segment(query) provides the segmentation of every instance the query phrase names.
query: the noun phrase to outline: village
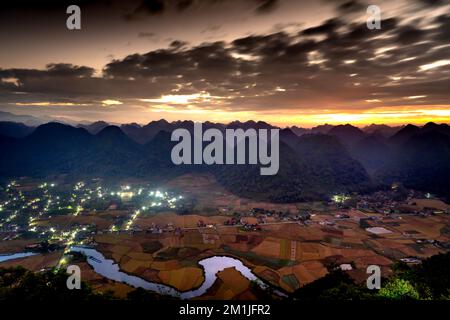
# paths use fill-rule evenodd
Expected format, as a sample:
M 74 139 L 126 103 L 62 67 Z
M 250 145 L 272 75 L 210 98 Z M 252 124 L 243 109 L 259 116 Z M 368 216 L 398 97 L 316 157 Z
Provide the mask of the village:
M 133 182 L 111 186 L 97 179 L 75 183 L 11 181 L 1 192 L 0 233 L 0 255 L 15 252 L 30 252 L 36 255 L 0 263 L 0 267 L 22 264 L 36 271 L 68 265 L 75 258 L 70 247 L 79 246 L 94 248 L 118 263 L 124 271 L 183 290 L 193 289 L 201 280 L 201 272 L 197 265 L 199 260 L 208 256 L 225 255 L 239 258 L 263 280 L 288 293 L 325 275 L 332 268 L 340 268 L 359 281 L 365 280 L 365 267 L 373 264 L 380 265 L 383 272 L 388 276 L 394 263 L 418 264 L 424 259 L 441 252 L 447 252 L 450 247 L 449 205 L 429 194 L 400 188 L 394 185 L 391 189 L 363 195 L 335 194 L 326 202 L 287 204 L 264 203 L 240 199 L 218 187 L 209 177 L 196 177 L 197 185 L 188 176 L 158 188 Z M 229 283 L 223 283 L 230 291 L 228 295 L 236 296 L 248 291 L 249 284 L 238 287 Z M 99 290 L 118 286 L 96 281 Z M 129 290 L 121 286 L 118 295 Z M 85 271 L 90 267 L 80 262 Z M 211 194 L 205 198 L 205 188 Z

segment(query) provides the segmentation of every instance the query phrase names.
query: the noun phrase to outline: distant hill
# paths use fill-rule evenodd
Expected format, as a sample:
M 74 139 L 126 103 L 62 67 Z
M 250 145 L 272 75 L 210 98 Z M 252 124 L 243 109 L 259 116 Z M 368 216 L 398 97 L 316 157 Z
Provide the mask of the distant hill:
M 0 155 L 0 176 L 26 176 L 43 177 L 56 174 L 65 174 L 74 178 L 102 176 L 109 179 L 125 177 L 141 177 L 157 180 L 164 180 L 184 173 L 207 171 L 213 173 L 224 187 L 239 195 L 263 200 L 280 201 L 296 201 L 308 199 L 327 199 L 332 192 L 360 190 L 369 183 L 369 179 L 363 168 L 354 161 L 336 139 L 328 136 L 316 138 L 308 137 L 297 137 L 289 128 L 281 131 L 280 170 L 277 176 L 260 176 L 260 166 L 233 165 L 215 166 L 177 166 L 172 163 L 170 154 L 175 142 L 170 141 L 171 133 L 166 131 L 160 131 L 148 142 L 144 144 L 137 143 L 124 133 L 122 129 L 116 126 L 107 126 L 94 135 L 83 128 L 78 128 L 58 123 L 49 123 L 38 127 L 33 132 L 24 138 L 16 139 L 5 137 L 0 140 L 0 144 L 9 151 Z M 189 129 L 193 127 L 193 122 L 179 122 L 168 127 L 173 130 L 176 124 Z M 266 127 L 265 123 L 253 123 L 249 122 L 247 128 L 253 124 L 257 127 Z M 311 139 L 318 139 L 317 143 L 306 142 Z M 167 127 L 166 123 L 158 127 Z M 204 126 L 214 126 L 213 123 Z
M 282 141 L 292 148 L 293 147 L 295 147 L 299 140 L 297 135 L 290 129 L 288 128 L 284 128 L 286 129 L 281 129 L 279 133 L 280 135 L 280 140 Z
M 130 123 L 132 124 L 122 124 L 120 127 L 123 132 L 132 139 L 137 142 L 141 144 L 144 144 L 149 139 L 144 135 L 142 133 L 142 128 L 139 124 L 135 123 Z
M 90 124 L 84 125 L 79 125 L 77 126 L 85 129 L 92 134 L 96 134 L 109 125 L 107 122 L 103 121 L 97 121 Z
M 289 129 L 293 132 L 298 136 L 302 136 L 301 135 L 310 133 L 311 131 L 310 129 L 298 127 L 297 126 L 293 126 L 288 128 Z
M 161 131 L 170 132 L 178 128 L 183 128 L 193 132 L 194 122 L 192 121 L 181 121 L 169 122 L 162 118 L 161 120 L 153 121 L 143 126 L 136 124 L 125 124 L 121 126 L 122 130 L 135 141 L 141 144 L 144 144 L 150 141 Z M 245 130 L 249 128 L 260 129 L 265 129 L 276 128 L 264 122 L 249 121 L 245 122 L 234 121 L 226 125 L 218 123 L 208 122 L 209 121 L 203 123 L 203 130 L 206 130 L 210 128 L 216 128 L 222 131 L 228 128 L 229 129 L 241 128 Z
M 0 121 L 0 135 L 7 136 L 7 137 L 20 138 L 24 137 L 30 134 L 34 129 L 34 127 L 27 126 L 22 123 L 11 122 L 7 121 Z
M 283 202 L 292 202 L 306 200 L 319 200 L 327 197 L 325 190 L 321 190 L 319 185 L 314 182 L 312 173 L 310 168 L 296 155 L 295 151 L 282 142 L 280 144 L 280 166 L 278 174 L 274 176 L 264 176 L 260 175 L 260 165 L 228 165 L 215 167 L 214 173 L 219 183 L 231 192 L 243 197 L 264 201 Z
M 390 137 L 389 142 L 393 144 L 399 145 L 406 142 L 413 136 L 419 133 L 421 129 L 420 127 L 414 125 L 408 124 L 408 125 L 399 130 L 399 131 L 392 136 Z
M 350 156 L 345 149 L 335 137 L 324 135 L 305 135 L 298 138 L 296 143 L 289 147 L 282 139 L 280 146 L 280 170 L 276 176 L 260 176 L 259 171 L 259 166 L 244 165 L 238 166 L 220 166 L 216 172 L 217 179 L 225 188 L 237 194 L 245 197 L 278 202 L 289 202 L 315 200 L 328 200 L 332 194 L 344 192 L 365 191 L 371 188 L 370 178 L 362 166 Z
M 55 172 L 66 172 L 78 167 L 82 166 L 84 162 L 80 158 L 83 154 L 83 152 L 90 144 L 92 137 L 85 129 L 80 128 L 76 128 L 58 123 L 48 123 L 38 127 L 28 136 L 22 139 L 18 139 L 15 144 L 10 147 L 7 154 L 2 154 L 2 159 L 7 168 L 3 168 L 2 173 L 6 172 L 11 175 L 24 175 L 44 177 Z
M 420 127 L 408 125 L 388 139 L 376 131 L 370 135 L 350 125 L 331 127 L 329 134 L 303 134 L 298 136 L 289 128 L 280 130 L 280 170 L 276 176 L 260 176 L 260 165 L 233 165 L 215 166 L 199 165 L 193 166 L 185 165 L 177 166 L 172 163 L 170 154 L 175 142 L 171 142 L 171 132 L 177 128 L 184 128 L 192 132 L 194 123 L 190 121 L 168 122 L 162 119 L 142 127 L 136 124 L 113 126 L 97 123 L 97 128 L 104 127 L 94 135 L 85 129 L 54 122 L 41 125 L 34 129 L 17 123 L 0 124 L 0 177 L 5 178 L 20 176 L 45 177 L 57 174 L 64 174 L 75 179 L 82 177 L 104 177 L 109 179 L 136 177 L 162 181 L 185 173 L 212 172 L 225 188 L 239 195 L 260 200 L 281 201 L 293 201 L 325 199 L 338 192 L 361 192 L 373 189 L 374 182 L 388 185 L 394 182 L 402 182 L 405 186 L 442 195 L 450 195 L 450 141 L 449 126 L 430 123 Z M 228 125 L 205 123 L 203 129 L 216 128 L 223 131 L 227 128 L 236 128 L 239 124 L 247 128 L 269 128 L 267 123 L 250 121 L 242 123 L 234 122 Z M 139 136 L 133 136 L 132 130 L 136 130 Z
M 347 125 L 339 125 L 334 127 L 330 130 L 328 131 L 328 135 L 331 135 L 337 137 L 340 141 L 342 143 L 345 145 L 350 146 L 359 141 L 367 135 L 360 129 L 349 124 L 345 124 Z
M 409 124 L 404 127 L 395 134 L 389 139 L 389 143 L 398 145 L 406 142 L 414 136 L 420 134 L 428 132 L 436 132 L 441 133 L 445 135 L 450 135 L 450 126 L 447 124 L 437 124 L 433 122 L 429 122 L 421 127 Z
M 343 192 L 357 191 L 369 187 L 370 183 L 370 179 L 364 167 L 359 162 L 352 158 L 349 153 L 336 137 L 328 135 L 316 134 L 318 135 L 305 135 L 299 138 L 299 142 L 295 148 L 297 155 L 311 166 L 316 177 L 322 177 L 328 183 L 323 189 L 330 189 L 336 192 L 339 190 Z
M 257 130 L 260 129 L 268 129 L 277 128 L 263 121 L 258 121 L 256 122 L 251 120 L 246 122 L 234 121 L 232 122 L 227 125 L 226 126 L 227 129 L 240 129 L 238 128 L 245 130 L 252 128 Z
M 371 125 L 364 127 L 362 130 L 366 133 L 371 135 L 374 134 L 380 135 L 386 138 L 388 138 L 392 136 L 405 126 L 394 126 L 392 127 L 387 125 L 381 124 L 371 124 Z
M 0 121 L 13 122 L 22 123 L 28 126 L 35 126 L 46 123 L 47 122 L 52 120 L 48 118 L 43 119 L 35 117 L 28 115 L 19 115 L 8 112 L 0 111 Z
M 448 196 L 450 195 L 450 136 L 435 130 L 426 130 L 413 136 L 407 141 L 396 149 L 392 160 L 376 174 L 387 184 L 398 181 L 403 183 L 407 187 Z
M 335 127 L 334 125 L 326 124 L 322 125 L 321 125 L 311 128 L 310 133 L 314 133 L 314 134 L 318 133 L 323 134 L 327 134 L 331 129 Z
M 422 134 L 423 133 L 427 132 L 434 131 L 447 135 L 450 135 L 450 126 L 447 124 L 437 124 L 433 122 L 428 122 L 428 123 L 424 125 L 421 129 Z
M 391 161 L 393 157 L 393 148 L 387 143 L 387 139 L 383 136 L 375 133 L 367 136 L 358 141 L 354 145 L 349 148 L 350 153 L 354 159 L 358 160 L 366 169 L 372 176 L 380 169 L 387 165 Z

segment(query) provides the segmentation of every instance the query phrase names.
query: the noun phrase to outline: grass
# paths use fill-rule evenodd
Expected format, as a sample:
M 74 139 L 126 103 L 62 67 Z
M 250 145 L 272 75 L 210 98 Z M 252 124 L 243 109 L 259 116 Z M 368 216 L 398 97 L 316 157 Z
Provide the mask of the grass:
M 279 259 L 259 256 L 252 252 L 245 252 L 234 250 L 226 246 L 223 247 L 225 252 L 236 256 L 245 259 L 251 263 L 255 265 L 261 265 L 266 266 L 272 269 L 277 269 L 288 266 L 291 266 L 295 264 L 295 262 L 287 259 Z
M 151 241 L 147 242 L 141 243 L 141 246 L 144 253 L 147 253 L 152 254 L 157 251 L 159 250 L 163 247 L 162 244 L 158 241 Z

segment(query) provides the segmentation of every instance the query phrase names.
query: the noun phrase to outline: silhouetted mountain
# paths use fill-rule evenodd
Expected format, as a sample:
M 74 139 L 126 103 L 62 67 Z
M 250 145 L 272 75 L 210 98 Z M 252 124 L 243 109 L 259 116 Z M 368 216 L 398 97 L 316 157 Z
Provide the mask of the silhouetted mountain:
M 265 122 L 261 121 L 256 122 L 252 120 L 244 122 L 237 121 L 234 121 L 230 123 L 225 127 L 228 129 L 240 129 L 238 128 L 245 130 L 252 128 L 257 130 L 260 129 L 270 129 L 275 128 L 275 127 Z
M 141 133 L 137 141 L 142 142 L 140 143 L 145 143 L 151 140 L 152 139 L 161 131 L 171 132 L 173 129 L 173 125 L 165 120 L 163 119 L 162 119 L 157 121 L 153 121 L 142 127 Z
M 347 125 L 339 125 L 334 127 L 330 130 L 328 132 L 329 135 L 336 136 L 340 141 L 342 143 L 345 145 L 350 146 L 359 141 L 365 136 L 365 133 L 360 129 L 349 124 L 345 124 Z
M 150 122 L 148 125 L 149 125 L 161 128 L 165 128 L 171 124 L 167 121 L 168 120 L 162 119 L 159 120 Z
M 172 163 L 171 154 L 172 149 L 178 142 L 171 142 L 171 133 L 166 131 L 161 131 L 156 134 L 157 135 L 143 146 L 144 154 L 142 158 L 137 165 L 138 171 L 142 174 L 150 173 L 157 178 L 161 178 L 166 179 L 180 175 L 196 169 L 195 166 L 185 166 L 183 165 L 179 166 Z
M 280 135 L 280 140 L 287 144 L 287 145 L 291 147 L 295 147 L 299 140 L 298 137 L 291 129 L 285 128 L 286 129 L 281 129 L 279 133 Z
M 163 119 L 157 121 L 153 121 L 142 127 L 136 124 L 122 125 L 121 128 L 126 134 L 139 143 L 144 144 L 150 141 L 161 131 L 170 132 L 178 128 L 186 129 L 191 132 L 193 132 L 194 125 L 194 121 L 180 121 L 168 122 Z M 203 132 L 204 131 L 210 128 L 216 128 L 222 131 L 226 129 L 234 129 L 241 128 L 244 130 L 251 128 L 258 130 L 259 129 L 269 129 L 274 127 L 264 122 L 258 121 L 260 122 L 250 121 L 244 122 L 234 121 L 227 125 L 209 122 L 202 123 Z
M 78 167 L 83 164 L 84 159 L 80 159 L 80 156 L 87 155 L 86 151 L 92 140 L 92 136 L 84 128 L 78 128 L 58 123 L 47 123 L 36 128 L 33 133 L 22 139 L 18 139 L 16 143 L 8 149 L 8 153 L 2 155 L 3 163 L 9 170 L 1 170 L 8 172 L 9 175 L 26 175 L 43 177 L 56 172 L 67 172 Z
M 59 123 L 49 123 L 38 127 L 30 134 L 22 138 L 11 138 L 0 134 L 0 146 L 3 151 L 0 155 L 0 177 L 30 176 L 35 177 L 64 174 L 75 179 L 86 176 L 111 178 L 140 177 L 158 181 L 189 172 L 212 172 L 225 188 L 241 196 L 262 200 L 281 201 L 293 201 L 327 199 L 334 193 L 343 192 L 365 191 L 371 189 L 371 181 L 366 170 L 385 183 L 400 181 L 409 187 L 441 194 L 450 194 L 450 136 L 444 133 L 449 129 L 447 125 L 428 124 L 423 127 L 405 127 L 403 132 L 398 133 L 397 142 L 412 134 L 406 142 L 391 143 L 392 139 L 386 140 L 379 134 L 363 135 L 361 141 L 351 140 L 350 133 L 360 135 L 354 127 L 343 126 L 332 131 L 336 135 L 305 134 L 298 137 L 289 129 L 280 130 L 280 169 L 276 176 L 260 176 L 261 165 L 228 165 L 218 166 L 196 165 L 174 165 L 171 160 L 171 151 L 176 142 L 171 142 L 171 131 L 179 126 L 192 131 L 193 121 L 181 121 L 170 123 L 162 120 L 148 125 L 153 132 L 164 127 L 169 130 L 159 130 L 146 144 L 138 144 L 118 126 L 107 126 L 95 135 L 90 134 L 85 128 L 77 128 Z M 266 128 L 266 123 L 246 122 L 247 128 Z M 204 128 L 216 127 L 223 130 L 226 126 L 205 122 Z M 345 148 L 339 139 L 357 141 Z
M 388 145 L 386 139 L 382 136 L 378 134 L 373 134 L 363 138 L 352 146 L 349 150 L 353 158 L 359 161 L 366 169 L 370 174 L 374 174 L 378 170 L 382 168 L 388 164 L 392 159 L 393 155 L 393 151 Z
M 90 133 L 95 135 L 96 134 L 109 125 L 107 122 L 102 121 L 98 121 L 87 125 L 79 125 L 78 127 L 84 128 L 85 129 Z
M 320 190 L 320 186 L 314 182 L 310 169 L 296 154 L 292 149 L 282 142 L 280 142 L 280 164 L 278 174 L 273 176 L 266 176 L 260 175 L 260 165 L 232 165 L 216 166 L 214 173 L 219 183 L 231 192 L 243 197 L 265 201 L 282 202 L 292 202 L 305 200 L 320 199 L 326 198 L 326 190 Z
M 422 133 L 433 131 L 435 131 L 443 134 L 450 135 L 450 126 L 446 124 L 437 124 L 433 122 L 429 122 L 423 126 L 420 131 Z
M 90 146 L 88 163 L 91 162 L 84 172 L 84 174 L 89 174 L 89 170 L 95 168 L 95 173 L 103 176 L 118 177 L 137 176 L 136 163 L 144 156 L 143 147 L 129 137 L 117 126 L 107 126 L 97 134 L 94 137 L 94 141 L 92 146 Z
M 302 136 L 301 135 L 310 133 L 312 131 L 309 129 L 303 128 L 295 126 L 290 127 L 288 128 L 298 136 Z
M 104 128 L 99 132 L 95 135 L 101 140 L 102 143 L 112 144 L 133 145 L 135 144 L 119 127 L 110 125 Z
M 17 141 L 18 140 L 12 137 L 6 136 L 0 134 L 0 145 L 2 148 L 8 146 L 13 143 Z M 1 149 L 4 150 L 6 149 Z
M 40 144 L 62 146 L 68 148 L 80 145 L 87 142 L 89 140 L 93 138 L 86 129 L 80 128 L 76 128 L 71 126 L 56 122 L 51 122 L 46 124 L 41 125 L 36 128 L 33 133 L 26 137 L 24 141 L 29 144 L 33 143 Z
M 0 135 L 9 136 L 7 137 L 21 138 L 26 136 L 30 134 L 34 129 L 34 127 L 30 127 L 25 125 L 22 123 L 10 122 L 6 121 L 2 121 L 1 123 L 0 121 Z
M 292 148 L 280 140 L 280 165 L 278 174 L 274 176 L 260 176 L 260 165 L 236 165 L 218 166 L 215 173 L 218 180 L 225 188 L 241 196 L 261 200 L 268 200 L 276 202 L 291 202 L 313 200 L 329 200 L 330 196 L 335 193 L 367 190 L 370 186 L 370 179 L 362 166 L 350 157 L 344 147 L 334 137 L 323 135 L 304 135 L 298 139 L 296 146 Z
M 135 141 L 141 144 L 144 144 L 148 142 L 152 139 L 161 131 L 171 132 L 178 125 L 170 123 L 163 119 L 160 120 L 151 122 L 146 125 L 142 126 L 136 123 L 126 124 L 121 125 L 122 131 Z
M 14 145 L 16 142 L 17 144 L 17 139 L 12 137 L 6 136 L 0 134 L 0 150 L 2 150 L 3 157 L 1 155 L 0 158 L 4 158 L 6 156 L 7 156 L 6 152 L 9 152 Z
M 263 200 L 282 201 L 296 201 L 308 199 L 327 199 L 333 192 L 362 190 L 368 183 L 367 176 L 355 160 L 351 159 L 345 150 L 334 137 L 305 137 L 299 138 L 289 129 L 281 130 L 280 155 L 280 167 L 279 174 L 272 176 L 260 176 L 260 165 L 230 165 L 218 166 L 196 165 L 173 165 L 171 158 L 171 151 L 176 142 L 171 142 L 171 132 L 159 131 L 150 141 L 143 145 L 136 143 L 117 126 L 108 126 L 95 135 L 90 134 L 85 128 L 76 128 L 58 123 L 50 123 L 40 126 L 30 135 L 21 139 L 1 138 L 0 144 L 9 151 L 0 155 L 0 175 L 5 176 L 23 176 L 44 177 L 51 175 L 64 174 L 75 179 L 82 177 L 102 177 L 110 179 L 125 177 L 145 177 L 153 180 L 166 179 L 189 172 L 212 172 L 224 187 L 239 195 Z M 172 130 L 177 125 L 192 129 L 193 123 L 188 121 L 169 125 Z M 248 123 L 248 125 L 264 127 L 265 123 Z M 287 142 L 295 148 L 294 150 L 282 141 Z M 204 126 L 216 126 L 210 122 Z M 307 141 L 317 139 L 315 143 Z
M 122 124 L 120 127 L 123 132 L 132 139 L 137 142 L 141 144 L 143 144 L 147 141 L 147 137 L 143 136 L 142 128 L 139 124 L 133 123 L 130 124 Z
M 450 137 L 445 134 L 434 130 L 421 133 L 415 135 L 397 149 L 393 161 L 378 173 L 385 183 L 389 184 L 396 181 L 402 182 L 407 187 L 434 193 L 441 195 L 450 195 Z
M 210 121 L 207 121 L 203 123 L 203 130 L 206 130 L 210 128 L 214 128 L 218 129 L 223 132 L 226 128 L 226 126 L 225 124 L 209 122 Z
M 329 135 L 316 134 L 314 135 L 304 135 L 299 138 L 299 142 L 295 148 L 299 158 L 305 160 L 313 170 L 313 174 L 317 179 L 317 181 L 323 181 L 324 185 L 320 188 L 334 192 L 354 191 L 366 189 L 370 184 L 370 179 L 364 167 L 357 161 L 352 158 L 344 146 L 339 142 L 337 138 Z
M 407 125 L 401 129 L 389 139 L 389 142 L 395 144 L 399 145 L 404 143 L 408 141 L 411 137 L 420 132 L 420 128 L 419 127 L 414 125 L 409 124 Z
M 103 149 L 107 149 L 108 151 L 112 152 L 111 156 L 116 156 L 120 153 L 128 153 L 139 152 L 143 150 L 142 146 L 140 145 L 125 134 L 119 127 L 115 126 L 108 126 L 95 135 L 95 141 L 99 148 Z M 116 149 L 114 152 L 114 147 Z
M 372 124 L 368 126 L 367 126 L 362 129 L 365 133 L 370 134 L 379 134 L 386 138 L 388 138 L 392 136 L 396 133 L 401 129 L 404 127 L 402 126 L 394 126 L 392 127 L 387 125 L 381 124 Z
M 317 134 L 317 133 L 322 134 L 326 134 L 334 127 L 333 125 L 325 124 L 323 125 L 321 125 L 311 128 L 310 133 Z
M 12 161 L 11 160 L 11 152 L 14 150 L 17 143 L 17 139 L 15 138 L 0 135 L 0 150 L 2 150 L 2 152 L 0 152 L 0 181 L 5 177 L 9 177 L 13 175 L 10 170 Z
M 17 140 L 9 149 L 9 154 L 2 157 L 3 171 L 10 175 L 24 175 L 40 177 L 56 174 L 66 174 L 74 176 L 121 176 L 132 175 L 135 169 L 133 163 L 141 156 L 139 146 L 128 137 L 117 127 L 112 126 L 104 129 L 94 137 L 86 129 L 74 127 L 58 123 L 49 123 L 38 127 L 35 131 L 24 139 Z
M 0 111 L 0 121 L 1 121 L 13 122 L 22 123 L 28 126 L 36 126 L 47 122 L 53 120 L 49 118 L 39 118 L 28 115 L 19 115 L 8 112 Z

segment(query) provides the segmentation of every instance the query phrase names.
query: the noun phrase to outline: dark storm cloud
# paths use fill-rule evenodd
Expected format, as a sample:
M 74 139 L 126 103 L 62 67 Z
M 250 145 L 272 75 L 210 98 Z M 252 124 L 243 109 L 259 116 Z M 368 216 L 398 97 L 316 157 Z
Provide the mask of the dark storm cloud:
M 432 7 L 439 6 L 445 4 L 446 0 L 416 0 L 418 3 L 427 6 Z
M 280 32 L 276 33 L 262 36 L 250 36 L 243 38 L 237 39 L 232 42 L 233 47 L 238 53 L 255 55 L 256 56 L 272 56 L 283 55 L 285 49 L 288 47 L 292 40 L 291 36 L 284 32 Z
M 122 79 L 117 79 L 111 80 L 104 77 L 95 77 L 91 68 L 83 66 L 75 66 L 68 64 L 49 64 L 45 70 L 27 69 L 12 69 L 0 70 L 0 87 L 9 92 L 2 97 L 3 101 L 7 100 L 12 102 L 18 98 L 15 92 L 21 92 L 21 98 L 25 98 L 31 101 L 53 101 L 56 99 L 74 99 L 80 101 L 91 99 L 100 99 L 112 96 L 131 97 L 135 97 L 139 96 L 144 92 L 151 96 L 157 95 L 161 92 L 168 91 L 175 88 L 175 85 L 165 81 L 161 81 L 150 85 L 149 81 L 130 81 Z M 5 79 L 17 79 L 16 83 L 6 82 Z
M 444 43 L 450 43 L 450 14 L 446 14 L 448 15 L 442 15 L 436 18 L 435 22 L 440 26 L 439 30 L 435 35 L 437 41 L 440 41 Z
M 417 28 L 413 26 L 412 26 L 407 25 L 400 28 L 399 29 L 397 35 L 398 39 L 396 40 L 400 43 L 405 45 L 420 41 L 422 39 L 426 32 Z
M 94 17 L 97 16 L 101 19 L 106 16 L 113 17 L 121 17 L 128 21 L 151 17 L 157 15 L 163 15 L 168 12 L 185 12 L 191 10 L 207 7 L 214 9 L 217 4 L 229 3 L 239 5 L 243 7 L 253 8 L 254 12 L 258 14 L 263 14 L 273 12 L 278 6 L 279 0 L 129 0 L 125 1 L 117 0 L 61 0 L 57 1 L 51 0 L 32 1 L 28 0 L 17 0 L 15 1 L 4 1 L 0 2 L 0 23 L 7 25 L 18 20 L 25 19 L 30 19 L 44 23 L 49 23 L 48 19 L 56 21 L 65 17 L 66 8 L 71 5 L 78 5 L 86 16 Z M 41 19 L 44 15 L 47 19 Z
M 327 20 L 318 25 L 295 33 L 281 32 L 243 37 L 229 42 L 220 41 L 193 46 L 178 40 L 167 47 L 142 54 L 131 54 L 122 59 L 111 60 L 104 68 L 100 76 L 96 76 L 92 68 L 67 64 L 49 64 L 45 70 L 27 69 L 12 69 L 0 70 L 0 89 L 3 102 L 30 101 L 68 100 L 81 101 L 100 101 L 104 99 L 154 99 L 166 95 L 179 95 L 205 92 L 221 101 L 222 107 L 234 110 L 272 110 L 277 107 L 295 110 L 303 105 L 316 106 L 333 101 L 365 109 L 364 100 L 382 100 L 391 105 L 405 105 L 405 97 L 425 95 L 427 104 L 449 103 L 450 65 L 432 67 L 434 62 L 450 59 L 448 48 L 442 45 L 449 44 L 449 15 L 441 15 L 433 20 L 439 27 L 422 29 L 419 22 L 414 25 L 404 24 L 400 17 L 382 20 L 382 30 L 368 30 L 364 22 L 347 21 L 341 16 Z M 205 102 L 201 107 L 210 108 L 216 107 Z M 408 104 L 420 103 L 413 99 Z M 26 95 L 16 95 L 17 91 Z
M 346 1 L 341 4 L 337 7 L 337 9 L 339 12 L 348 13 L 354 12 L 363 11 L 367 8 L 367 4 L 354 0 L 350 0 L 352 1 Z
M 24 69 L 16 69 L 0 70 L 0 78 L 15 78 L 26 81 L 26 79 L 35 78 L 45 78 L 50 77 L 61 78 L 77 78 L 90 77 L 94 74 L 94 69 L 89 67 L 81 66 L 75 66 L 71 64 L 61 64 L 48 64 L 46 70 Z
M 169 47 L 175 49 L 182 49 L 180 48 L 184 47 L 188 45 L 188 42 L 177 40 L 175 40 L 170 43 Z
M 336 19 L 331 19 L 329 20 L 328 20 L 324 23 L 318 26 L 308 28 L 302 31 L 302 34 L 307 35 L 327 34 L 331 33 L 336 32 L 337 28 L 344 24 L 340 21 Z
M 140 3 L 128 17 L 128 18 L 132 18 L 135 15 L 141 12 L 147 13 L 150 14 L 158 14 L 162 13 L 166 10 L 167 6 L 166 1 L 164 0 L 145 0 Z
M 139 0 L 132 11 L 127 13 L 124 15 L 127 20 L 132 20 L 146 14 L 154 15 L 161 14 L 169 10 L 184 11 L 194 7 L 199 7 L 207 5 L 211 6 L 218 3 L 228 2 L 235 3 L 242 2 L 240 3 L 250 2 L 255 5 L 255 12 L 260 13 L 269 13 L 277 8 L 278 0 Z

